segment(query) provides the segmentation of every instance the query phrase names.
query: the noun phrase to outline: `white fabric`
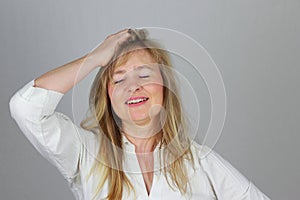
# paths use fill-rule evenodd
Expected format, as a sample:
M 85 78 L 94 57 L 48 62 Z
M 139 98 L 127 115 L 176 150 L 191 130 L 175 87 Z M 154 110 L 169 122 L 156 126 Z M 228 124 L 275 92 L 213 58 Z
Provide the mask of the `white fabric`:
M 40 153 L 58 169 L 68 182 L 71 189 L 77 200 L 88 200 L 92 199 L 92 193 L 97 185 L 97 176 L 92 176 L 87 182 L 85 178 L 93 164 L 94 158 L 98 151 L 99 145 L 95 134 L 76 126 L 68 117 L 61 113 L 55 111 L 56 107 L 63 95 L 64 94 L 58 92 L 41 88 L 33 87 L 34 79 L 13 95 L 10 101 L 10 107 L 11 115 L 16 121 L 18 125 L 27 138 Z M 170 188 L 163 174 L 158 171 L 154 172 L 153 182 L 150 195 L 148 195 L 134 150 L 134 146 L 123 135 L 123 140 L 125 155 L 124 171 L 135 188 L 137 199 L 153 199 L 157 200 L 162 199 L 172 200 L 187 199 L 216 199 L 233 200 L 237 199 L 252 200 L 257 200 L 270 199 L 241 174 L 229 163 L 214 151 L 206 147 L 193 143 L 191 147 L 196 163 L 196 172 L 190 166 L 187 174 L 190 178 L 192 189 L 192 196 L 182 196 L 179 191 L 175 191 Z M 101 199 L 107 195 L 107 184 L 96 199 Z M 123 199 L 133 199 L 133 193 L 124 192 Z M 155 161 L 155 167 L 159 167 L 158 159 L 154 155 Z M 125 196 L 128 194 L 132 196 Z

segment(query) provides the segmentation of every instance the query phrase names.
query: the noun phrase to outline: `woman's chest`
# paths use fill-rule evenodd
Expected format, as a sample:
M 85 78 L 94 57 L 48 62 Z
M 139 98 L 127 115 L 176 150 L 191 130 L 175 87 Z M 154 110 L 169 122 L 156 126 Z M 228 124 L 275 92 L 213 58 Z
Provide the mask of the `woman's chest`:
M 202 199 L 207 200 L 212 199 L 210 200 L 216 199 L 212 190 L 211 189 L 208 179 L 205 174 L 200 171 L 202 170 L 197 170 L 190 178 L 190 187 L 186 195 L 182 195 L 178 189 L 173 189 L 169 184 L 166 178 L 162 172 L 154 172 L 153 177 L 152 184 L 149 192 L 145 183 L 145 179 L 141 173 L 125 173 L 131 183 L 133 187 L 134 191 L 132 190 L 128 191 L 124 186 L 123 199 L 136 199 L 140 200 L 145 199 L 163 199 L 180 200 L 184 199 L 195 200 Z M 84 199 L 91 199 L 93 192 L 97 189 L 99 181 L 99 177 L 93 175 L 90 180 L 85 184 L 83 186 Z M 108 183 L 106 181 L 103 187 L 95 199 L 101 199 L 106 197 L 109 191 Z

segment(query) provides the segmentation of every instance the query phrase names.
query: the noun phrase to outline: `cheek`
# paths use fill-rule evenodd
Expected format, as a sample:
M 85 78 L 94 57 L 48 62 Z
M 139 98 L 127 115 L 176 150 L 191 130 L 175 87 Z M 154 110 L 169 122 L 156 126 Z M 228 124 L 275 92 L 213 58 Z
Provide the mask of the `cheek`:
M 111 102 L 112 98 L 113 88 L 110 86 L 108 86 L 108 94 Z
M 157 93 L 161 99 L 161 101 L 163 101 L 163 97 L 164 85 L 162 76 L 160 74 L 159 82 L 160 83 L 155 85 L 155 89 L 157 92 Z
M 155 98 L 155 103 L 158 104 L 162 105 L 163 101 L 163 80 L 161 75 L 159 75 L 159 77 L 158 75 L 154 81 L 153 80 L 154 84 L 151 84 L 150 89 L 152 94 Z
M 153 84 L 149 90 L 151 90 L 152 93 L 155 98 L 155 103 L 162 104 L 163 100 L 163 86 L 159 84 L 155 84 L 154 86 Z
M 111 103 L 113 107 L 115 106 L 115 102 L 119 101 L 118 100 L 116 89 L 110 86 L 108 86 L 108 93 L 110 100 Z
M 124 101 L 123 96 L 122 88 L 114 87 L 110 87 L 109 85 L 108 89 L 108 93 L 112 107 L 116 113 L 123 107 L 121 106 L 123 101 Z

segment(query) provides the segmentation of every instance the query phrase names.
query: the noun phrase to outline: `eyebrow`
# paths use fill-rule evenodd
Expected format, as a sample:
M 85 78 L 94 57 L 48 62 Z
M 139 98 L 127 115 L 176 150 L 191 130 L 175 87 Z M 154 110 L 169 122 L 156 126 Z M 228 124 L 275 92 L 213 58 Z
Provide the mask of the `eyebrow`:
M 148 69 L 153 71 L 154 69 L 147 65 L 141 65 L 143 66 L 138 66 L 133 69 L 136 71 L 138 71 L 144 69 Z M 114 72 L 113 75 L 122 74 L 123 74 L 127 71 L 125 70 L 118 70 Z
M 113 75 L 119 74 L 123 74 L 127 71 L 123 70 L 118 70 L 114 72 Z

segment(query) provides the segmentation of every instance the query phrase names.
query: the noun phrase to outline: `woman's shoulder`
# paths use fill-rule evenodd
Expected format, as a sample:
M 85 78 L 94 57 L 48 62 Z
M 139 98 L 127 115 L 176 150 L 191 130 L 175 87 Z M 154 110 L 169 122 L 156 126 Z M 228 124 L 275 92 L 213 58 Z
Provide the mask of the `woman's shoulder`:
M 211 148 L 207 146 L 198 144 L 194 141 L 191 146 L 192 151 L 194 156 L 195 163 L 198 163 L 200 170 L 197 170 L 205 173 L 210 183 L 209 186 L 211 190 L 215 193 L 218 198 L 223 199 L 250 199 L 267 200 L 271 199 L 263 193 L 250 181 L 243 175 L 231 164 L 218 153 Z
M 213 149 L 205 145 L 202 145 L 195 142 L 193 142 L 191 146 L 191 151 L 193 152 L 194 158 L 199 163 L 202 168 L 209 172 L 214 172 L 214 174 L 218 173 L 218 175 L 223 175 L 229 177 L 233 179 L 240 184 L 244 185 L 244 184 L 248 185 L 249 181 L 230 163 L 222 156 Z
M 226 199 L 228 198 L 241 196 L 246 194 L 247 191 L 250 186 L 250 181 L 243 175 L 231 164 L 226 160 L 223 157 L 210 147 L 193 142 L 191 146 L 191 150 L 193 153 L 195 164 L 205 172 L 211 184 L 212 190 L 214 190 L 217 195 L 220 195 Z

